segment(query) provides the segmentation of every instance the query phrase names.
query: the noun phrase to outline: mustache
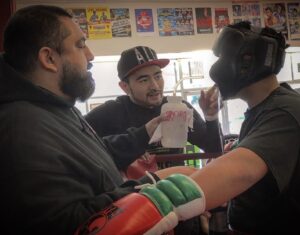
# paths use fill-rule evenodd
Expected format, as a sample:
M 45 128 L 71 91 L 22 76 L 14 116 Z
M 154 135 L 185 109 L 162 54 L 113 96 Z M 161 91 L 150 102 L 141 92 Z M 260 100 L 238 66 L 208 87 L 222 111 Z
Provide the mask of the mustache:
M 152 89 L 154 90 L 150 90 L 147 94 L 148 95 L 155 95 L 160 94 L 163 92 L 160 90 Z
M 90 61 L 87 65 L 87 70 L 90 70 L 93 66 L 93 65 Z

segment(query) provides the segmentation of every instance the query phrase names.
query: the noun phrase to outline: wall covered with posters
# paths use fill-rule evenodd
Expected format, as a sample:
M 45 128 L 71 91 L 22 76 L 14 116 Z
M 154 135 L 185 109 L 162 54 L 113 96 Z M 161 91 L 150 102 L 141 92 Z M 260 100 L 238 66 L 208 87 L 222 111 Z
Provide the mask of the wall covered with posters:
M 109 0 L 95 0 L 83 1 L 75 0 L 71 1 L 61 0 L 52 1 L 32 0 L 17 0 L 17 9 L 28 5 L 37 4 L 48 4 L 60 6 L 66 8 L 74 17 L 88 39 L 87 43 L 96 56 L 105 55 L 118 55 L 123 50 L 130 47 L 138 45 L 146 45 L 151 47 L 160 53 L 179 52 L 183 52 L 207 49 L 211 49 L 213 41 L 222 28 L 230 23 L 248 20 L 255 26 L 268 26 L 282 32 L 288 40 L 290 45 L 295 46 L 300 46 L 300 1 L 255 1 L 251 0 L 219 1 L 216 0 L 212 1 L 181 1 L 171 0 L 151 1 L 143 0 L 139 1 Z

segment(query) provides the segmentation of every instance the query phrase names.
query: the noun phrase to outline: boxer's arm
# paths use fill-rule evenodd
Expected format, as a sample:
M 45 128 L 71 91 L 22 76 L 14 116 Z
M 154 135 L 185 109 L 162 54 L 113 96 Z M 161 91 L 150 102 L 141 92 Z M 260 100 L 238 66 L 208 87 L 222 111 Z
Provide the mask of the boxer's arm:
M 84 224 L 79 228 L 75 235 L 81 235 L 94 233 L 98 235 L 109 235 L 114 234 L 123 235 L 134 234 L 139 235 L 143 234 L 150 235 L 158 235 L 171 230 L 176 226 L 179 220 L 186 220 L 202 213 L 205 208 L 205 198 L 201 189 L 193 180 L 186 176 L 178 174 L 174 174 L 160 181 L 156 184 L 143 186 L 139 193 L 132 193 L 117 201 L 107 208 L 97 213 L 93 216 Z
M 257 182 L 263 177 L 264 177 L 268 170 L 266 163 L 259 156 L 249 149 L 239 147 L 217 158 L 203 168 L 197 171 L 190 176 L 202 189 L 207 198 L 206 203 L 206 210 L 209 210 L 225 203 L 245 191 Z

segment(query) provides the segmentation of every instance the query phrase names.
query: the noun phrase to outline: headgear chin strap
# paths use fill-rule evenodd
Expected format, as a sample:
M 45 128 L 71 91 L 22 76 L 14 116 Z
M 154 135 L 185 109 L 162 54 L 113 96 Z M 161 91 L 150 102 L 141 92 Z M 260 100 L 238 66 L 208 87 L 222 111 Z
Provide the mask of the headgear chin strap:
M 242 22 L 224 27 L 213 46 L 213 52 L 219 58 L 212 66 L 210 70 L 210 75 L 213 81 L 218 85 L 223 99 L 225 100 L 234 97 L 239 90 L 253 83 L 263 79 L 272 74 L 277 74 L 283 66 L 285 57 L 285 48 L 287 48 L 283 35 L 270 28 L 256 28 L 251 26 L 249 22 Z

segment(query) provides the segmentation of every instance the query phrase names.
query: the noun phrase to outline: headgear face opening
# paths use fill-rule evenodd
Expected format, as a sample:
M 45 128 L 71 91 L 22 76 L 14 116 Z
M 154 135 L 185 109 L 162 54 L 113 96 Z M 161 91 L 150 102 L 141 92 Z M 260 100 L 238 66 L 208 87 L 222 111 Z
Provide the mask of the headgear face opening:
M 213 46 L 213 52 L 219 58 L 212 66 L 210 70 L 210 75 L 212 79 L 218 86 L 223 99 L 225 100 L 234 97 L 238 91 L 245 87 L 266 77 L 271 74 L 278 74 L 284 63 L 286 45 L 285 40 L 281 33 L 277 33 L 275 30 L 268 28 L 255 28 L 250 26 L 250 22 L 242 22 L 237 24 L 226 26 L 221 32 Z

